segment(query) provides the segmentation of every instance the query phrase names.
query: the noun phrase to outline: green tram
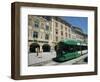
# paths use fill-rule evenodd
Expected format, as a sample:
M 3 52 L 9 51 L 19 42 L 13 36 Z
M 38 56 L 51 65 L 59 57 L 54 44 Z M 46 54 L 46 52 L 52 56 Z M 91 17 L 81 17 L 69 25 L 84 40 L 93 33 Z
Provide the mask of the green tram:
M 54 60 L 52 61 L 61 62 L 65 62 L 65 61 L 73 59 L 78 57 L 82 55 L 87 53 L 88 49 L 87 51 L 87 44 L 77 40 L 62 40 L 64 41 L 59 41 L 61 42 L 57 43 L 56 50 L 56 57 L 52 59 Z

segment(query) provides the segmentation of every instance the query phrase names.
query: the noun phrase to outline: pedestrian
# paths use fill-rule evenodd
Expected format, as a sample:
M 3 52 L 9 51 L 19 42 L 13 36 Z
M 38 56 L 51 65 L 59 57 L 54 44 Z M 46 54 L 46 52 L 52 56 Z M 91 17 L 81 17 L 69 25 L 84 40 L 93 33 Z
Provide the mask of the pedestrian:
M 39 47 L 37 47 L 36 50 L 37 56 L 39 56 Z

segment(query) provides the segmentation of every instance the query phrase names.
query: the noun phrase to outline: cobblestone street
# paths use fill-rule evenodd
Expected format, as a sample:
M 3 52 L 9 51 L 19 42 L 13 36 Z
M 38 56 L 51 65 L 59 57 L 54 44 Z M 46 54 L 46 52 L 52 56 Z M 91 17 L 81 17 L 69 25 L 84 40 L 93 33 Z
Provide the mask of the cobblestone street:
M 29 57 L 28 66 L 44 66 L 57 65 L 67 65 L 80 64 L 85 64 L 88 62 L 84 62 L 84 60 L 87 56 L 87 54 L 85 54 L 77 58 L 61 63 L 57 63 L 59 62 L 51 61 L 53 60 L 51 59 L 56 57 L 56 52 L 48 52 L 50 53 L 46 52 L 44 53 L 39 53 L 39 55 L 38 57 L 36 53 L 30 53 L 28 59 Z

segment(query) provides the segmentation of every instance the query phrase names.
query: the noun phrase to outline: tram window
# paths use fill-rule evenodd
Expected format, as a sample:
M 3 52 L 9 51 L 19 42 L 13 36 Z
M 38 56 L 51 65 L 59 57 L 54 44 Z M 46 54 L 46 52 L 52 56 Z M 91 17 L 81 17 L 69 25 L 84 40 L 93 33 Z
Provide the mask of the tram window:
M 84 48 L 85 47 L 81 46 L 81 50 L 84 50 Z
M 80 51 L 80 46 L 77 46 L 77 51 Z
M 74 52 L 74 46 L 70 45 L 68 45 L 68 52 Z
M 77 52 L 78 50 L 79 52 L 80 48 L 79 46 L 75 46 Z
M 87 46 L 84 46 L 84 50 L 87 50 Z
M 87 46 L 74 45 L 66 45 L 63 43 L 59 43 L 59 47 L 58 52 L 60 49 L 60 51 L 65 53 L 66 52 L 70 53 L 73 52 L 79 51 L 82 50 L 86 50 L 87 48 Z
M 84 46 L 82 46 L 82 50 L 84 50 Z
M 75 52 L 75 46 L 73 46 L 73 52 Z
M 85 50 L 85 46 L 82 46 L 82 50 Z
M 74 46 L 74 51 L 77 51 L 78 50 L 78 46 Z

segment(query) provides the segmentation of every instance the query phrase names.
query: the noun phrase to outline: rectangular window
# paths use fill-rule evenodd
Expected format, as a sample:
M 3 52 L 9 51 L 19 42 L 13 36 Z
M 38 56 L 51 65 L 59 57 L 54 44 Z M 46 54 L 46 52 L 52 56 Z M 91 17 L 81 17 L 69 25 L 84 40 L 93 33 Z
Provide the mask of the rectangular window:
M 44 23 L 41 23 L 41 28 L 44 29 Z
M 65 33 L 65 34 L 67 38 L 67 33 Z
M 45 34 L 45 39 L 48 40 L 49 40 L 49 34 Z
M 56 34 L 58 34 L 58 29 L 56 29 Z
M 47 24 L 46 26 L 46 30 L 49 30 L 49 26 Z
M 39 21 L 34 21 L 34 24 L 35 28 L 39 28 Z
M 63 31 L 61 31 L 61 35 L 63 36 Z
M 70 28 L 69 31 L 70 33 Z
M 69 38 L 71 38 L 71 34 L 69 34 Z
M 56 41 L 58 41 L 58 37 L 56 35 Z
M 58 23 L 56 22 L 55 21 L 55 26 L 58 27 Z
M 63 30 L 63 25 L 61 25 L 61 30 Z
M 33 38 L 38 38 L 38 32 L 35 32 L 34 30 L 33 34 Z
M 67 31 L 67 27 L 65 27 L 65 31 Z

